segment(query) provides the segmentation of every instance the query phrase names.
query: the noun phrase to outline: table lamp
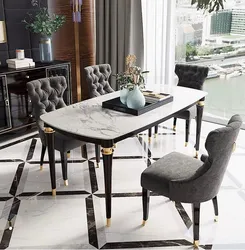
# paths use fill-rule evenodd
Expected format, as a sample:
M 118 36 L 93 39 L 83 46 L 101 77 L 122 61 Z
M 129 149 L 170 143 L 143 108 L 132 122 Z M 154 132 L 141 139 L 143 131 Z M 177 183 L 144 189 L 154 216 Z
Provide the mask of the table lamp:
M 6 31 L 5 22 L 4 21 L 0 21 L 0 43 L 6 43 L 7 41 Z

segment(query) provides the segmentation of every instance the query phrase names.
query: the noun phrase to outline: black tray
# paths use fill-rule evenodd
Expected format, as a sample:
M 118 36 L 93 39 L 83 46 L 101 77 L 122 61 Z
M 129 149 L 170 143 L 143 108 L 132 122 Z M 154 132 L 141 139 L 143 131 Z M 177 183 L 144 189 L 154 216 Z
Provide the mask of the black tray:
M 173 96 L 169 95 L 170 94 L 165 94 L 167 97 L 164 99 L 160 101 L 157 101 L 153 103 L 146 102 L 145 106 L 139 109 L 133 109 L 129 108 L 120 101 L 120 97 L 119 97 L 102 102 L 102 108 L 106 108 L 121 112 L 131 114 L 137 116 L 138 116 L 152 110 L 161 106 L 168 103 L 173 101 Z

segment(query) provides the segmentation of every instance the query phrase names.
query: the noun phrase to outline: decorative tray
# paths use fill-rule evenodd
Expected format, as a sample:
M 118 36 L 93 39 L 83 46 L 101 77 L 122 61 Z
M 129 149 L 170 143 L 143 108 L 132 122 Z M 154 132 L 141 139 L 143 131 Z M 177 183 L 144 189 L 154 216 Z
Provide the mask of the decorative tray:
M 169 94 L 164 94 L 162 93 L 160 94 L 165 96 L 164 99 L 158 100 L 152 100 L 148 102 L 146 96 L 146 102 L 145 106 L 139 109 L 133 109 L 129 108 L 120 101 L 120 97 L 115 98 L 102 102 L 102 108 L 105 108 L 113 110 L 138 116 L 154 109 L 173 101 L 173 96 Z

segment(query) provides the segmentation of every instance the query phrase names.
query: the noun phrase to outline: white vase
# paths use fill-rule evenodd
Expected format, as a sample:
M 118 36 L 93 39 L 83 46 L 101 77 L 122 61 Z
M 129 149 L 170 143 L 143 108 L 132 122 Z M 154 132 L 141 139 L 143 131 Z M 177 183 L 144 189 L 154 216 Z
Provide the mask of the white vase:
M 120 101 L 124 104 L 126 105 L 128 93 L 130 91 L 126 88 L 122 88 L 120 91 Z
M 140 90 L 137 84 L 132 91 L 129 91 L 127 99 L 127 107 L 130 108 L 135 109 L 139 109 L 145 106 L 145 98 L 143 94 Z

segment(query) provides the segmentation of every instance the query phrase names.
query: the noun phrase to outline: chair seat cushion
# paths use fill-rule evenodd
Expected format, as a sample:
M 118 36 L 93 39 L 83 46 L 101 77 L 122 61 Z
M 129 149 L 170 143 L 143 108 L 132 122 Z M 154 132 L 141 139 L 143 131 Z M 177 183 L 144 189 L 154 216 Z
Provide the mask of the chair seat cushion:
M 55 132 L 55 146 L 54 144 L 55 150 L 62 152 L 66 152 L 71 150 L 82 146 L 85 145 L 85 142 L 80 141 L 72 138 L 70 137 L 65 136 L 57 132 Z
M 177 152 L 173 152 L 158 160 L 150 166 L 145 170 L 143 172 L 141 176 L 141 186 L 146 189 L 157 193 L 169 197 L 169 183 L 172 181 L 184 180 L 192 178 L 197 172 L 197 171 L 203 164 L 202 162 L 196 159 Z
M 186 110 L 178 113 L 173 117 L 177 118 L 184 119 L 186 120 L 195 118 L 197 114 L 196 107 L 196 105 L 193 106 Z

